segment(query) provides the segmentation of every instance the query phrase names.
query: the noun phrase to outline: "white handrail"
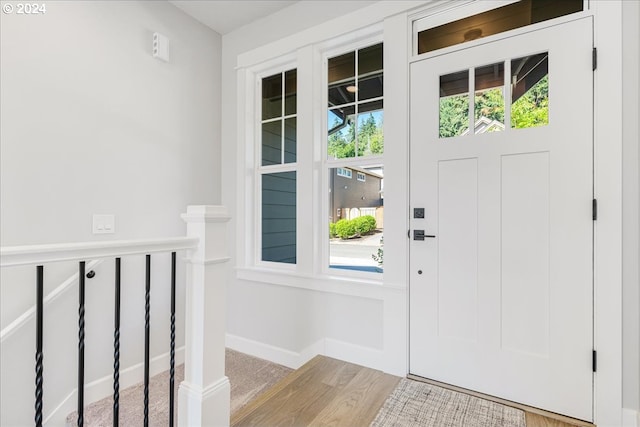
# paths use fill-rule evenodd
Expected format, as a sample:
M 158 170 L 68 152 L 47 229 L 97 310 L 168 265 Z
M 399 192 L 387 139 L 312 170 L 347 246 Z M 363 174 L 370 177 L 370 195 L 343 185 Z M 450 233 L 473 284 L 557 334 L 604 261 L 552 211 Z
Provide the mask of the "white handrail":
M 0 267 L 10 267 L 14 266 L 42 264 L 53 262 L 83 260 L 92 260 L 109 257 L 145 254 L 193 249 L 197 248 L 199 239 L 191 237 L 174 237 L 172 238 L 137 240 L 93 242 L 36 245 L 5 247 L 0 247 Z
M 0 331 L 0 343 L 2 343 L 17 331 L 32 318 L 35 317 L 36 307 L 34 304 L 26 311 L 9 324 L 9 325 Z M 44 298 L 43 303 L 46 306 L 54 301 L 73 285 L 78 282 L 79 273 L 77 271 L 59 285 Z M 87 263 L 86 270 L 89 271 L 101 264 L 104 260 L 94 260 Z

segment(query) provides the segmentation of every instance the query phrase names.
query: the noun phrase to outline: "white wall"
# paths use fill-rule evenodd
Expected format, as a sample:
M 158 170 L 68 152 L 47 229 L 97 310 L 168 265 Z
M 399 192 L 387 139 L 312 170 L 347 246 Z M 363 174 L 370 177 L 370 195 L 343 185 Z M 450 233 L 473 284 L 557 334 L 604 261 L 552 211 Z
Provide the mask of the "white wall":
M 0 238 L 3 246 L 114 239 L 184 236 L 186 228 L 179 216 L 189 204 L 220 204 L 220 86 L 221 36 L 166 2 L 59 1 L 46 3 L 46 14 L 38 16 L 1 14 L 0 53 L 1 75 Z M 75 385 L 77 317 L 75 288 L 45 310 L 45 416 L 58 406 Z M 27 425 L 33 420 L 33 322 L 2 344 L 2 425 Z M 105 261 L 87 286 L 87 383 L 112 373 L 112 261 Z M 144 287 L 142 258 L 123 260 L 122 370 L 142 361 Z M 152 275 L 152 357 L 168 352 L 168 256 L 154 256 Z M 33 269 L 2 273 L 2 328 L 33 303 Z M 116 214 L 116 233 L 112 235 L 91 235 L 92 213 Z M 170 39 L 170 63 L 151 58 L 152 33 L 158 31 Z M 56 286 L 77 267 L 67 264 L 45 269 L 48 290 Z M 179 267 L 179 308 L 183 305 L 184 267 Z M 178 345 L 183 345 L 183 314 L 178 315 Z M 13 280 L 27 277 L 27 282 Z
M 623 97 L 623 188 L 623 392 L 623 407 L 640 411 L 640 260 L 640 212 L 639 208 L 640 194 L 640 177 L 639 173 L 640 159 L 640 133 L 639 129 L 640 105 L 640 2 L 623 2 L 623 63 L 622 78 L 624 90 Z

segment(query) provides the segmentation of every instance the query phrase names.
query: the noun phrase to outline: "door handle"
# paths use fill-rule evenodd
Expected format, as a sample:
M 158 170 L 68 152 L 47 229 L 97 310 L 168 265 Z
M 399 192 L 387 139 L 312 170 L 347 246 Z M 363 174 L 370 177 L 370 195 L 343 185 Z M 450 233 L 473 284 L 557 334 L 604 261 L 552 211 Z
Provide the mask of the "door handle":
M 413 240 L 424 241 L 426 237 L 427 238 L 436 238 L 436 236 L 434 235 L 425 235 L 425 234 L 424 230 L 413 230 Z

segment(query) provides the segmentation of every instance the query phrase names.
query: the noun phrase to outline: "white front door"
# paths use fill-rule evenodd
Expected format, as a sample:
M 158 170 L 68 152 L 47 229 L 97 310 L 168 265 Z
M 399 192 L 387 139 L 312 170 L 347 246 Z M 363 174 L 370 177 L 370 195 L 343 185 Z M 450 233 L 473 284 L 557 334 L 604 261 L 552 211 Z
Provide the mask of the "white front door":
M 411 136 L 410 373 L 494 396 L 586 420 L 592 420 L 593 278 L 593 224 L 592 211 L 593 177 L 592 108 L 593 104 L 592 19 L 586 18 L 422 60 L 411 65 Z M 427 236 L 421 241 L 420 230 Z

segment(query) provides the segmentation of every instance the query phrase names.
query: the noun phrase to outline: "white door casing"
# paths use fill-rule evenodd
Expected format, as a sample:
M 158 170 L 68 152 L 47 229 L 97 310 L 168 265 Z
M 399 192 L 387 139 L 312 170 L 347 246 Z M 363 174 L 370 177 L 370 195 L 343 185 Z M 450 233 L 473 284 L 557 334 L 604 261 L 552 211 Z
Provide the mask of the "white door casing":
M 582 19 L 426 59 L 411 65 L 410 139 L 411 143 L 411 208 L 425 208 L 425 219 L 411 218 L 411 228 L 437 237 L 410 241 L 410 373 L 586 420 L 593 420 L 592 354 L 593 344 L 593 239 L 592 207 L 593 187 L 593 125 L 592 18 Z M 501 62 L 505 62 L 505 83 L 509 81 L 510 60 L 548 51 L 549 83 L 549 125 L 522 129 L 511 129 L 507 116 L 504 131 L 439 139 L 439 76 Z M 510 100 L 510 85 L 506 84 L 506 98 Z

